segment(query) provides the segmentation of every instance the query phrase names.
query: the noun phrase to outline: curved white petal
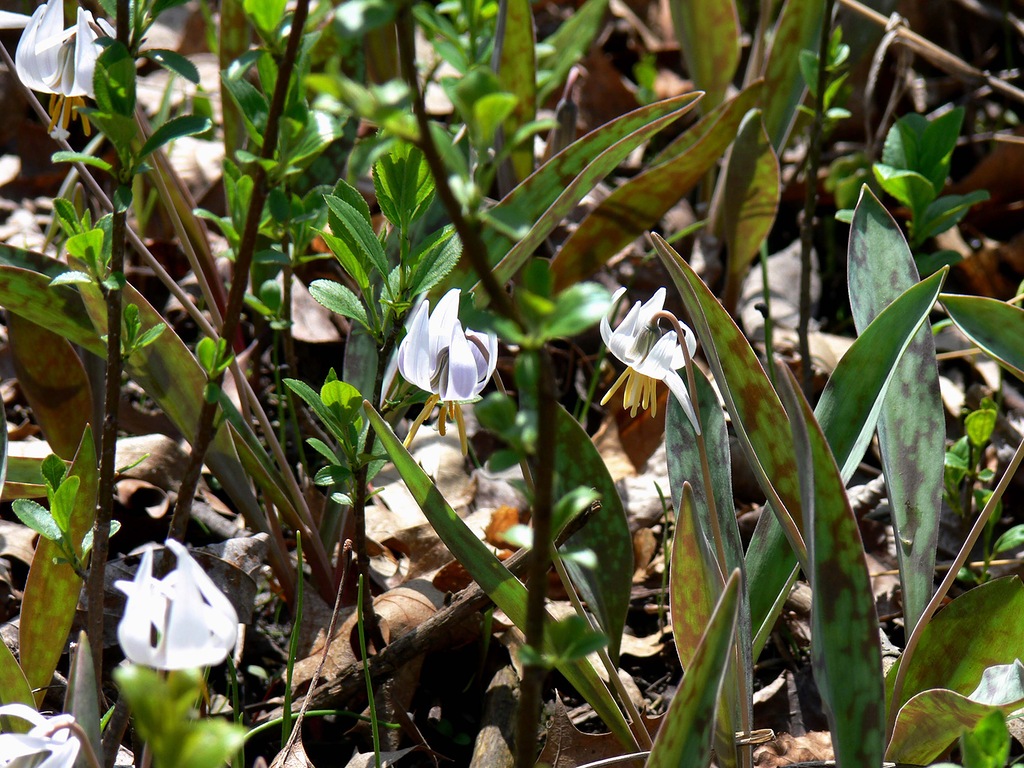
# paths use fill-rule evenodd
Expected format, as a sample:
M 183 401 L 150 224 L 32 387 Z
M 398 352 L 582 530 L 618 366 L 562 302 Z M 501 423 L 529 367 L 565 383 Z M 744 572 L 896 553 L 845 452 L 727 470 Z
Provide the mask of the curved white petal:
M 701 434 L 701 428 L 685 385 L 680 376 L 677 372 L 673 371 L 667 375 L 663 379 L 672 393 L 683 408 L 686 415 L 694 429 L 696 434 Z
M 50 0 L 45 5 L 38 7 L 31 17 L 19 42 L 15 56 L 16 71 L 19 78 L 29 89 L 45 92 L 52 92 L 51 83 L 57 71 L 59 51 L 63 33 L 63 3 L 59 0 Z
M 92 26 L 93 16 L 88 10 L 78 8 L 77 30 L 74 48 L 74 74 L 70 89 L 65 95 L 94 97 L 93 79 L 96 61 L 101 49 L 97 42 L 97 35 Z
M 666 297 L 666 291 L 664 287 L 659 287 L 649 300 L 642 305 L 640 313 L 640 321 L 644 326 L 650 323 L 654 315 L 662 311 L 664 306 L 664 302 Z
M 66 727 L 76 722 L 72 715 L 62 714 L 47 718 L 24 704 L 11 704 L 0 707 L 0 715 L 16 717 L 31 723 L 35 726 L 27 733 L 10 733 L 0 734 L 0 765 L 5 765 L 22 757 L 35 756 L 31 763 L 39 768 L 71 768 L 74 764 L 81 746 L 79 740 Z M 48 755 L 40 761 L 40 755 Z
M 432 358 L 436 360 L 443 350 L 448 346 L 454 327 L 459 324 L 458 313 L 461 293 L 459 289 L 451 289 L 439 301 L 430 316 L 430 353 Z
M 32 16 L 8 11 L 0 11 L 0 29 L 17 29 L 26 28 Z
M 431 382 L 433 371 L 434 358 L 430 355 L 429 316 L 429 303 L 425 301 L 415 310 L 406 336 L 399 346 L 398 367 L 404 378 L 417 387 L 426 391 L 432 391 Z
M 472 343 L 468 339 L 458 322 L 452 331 L 448 346 L 449 353 L 448 358 L 447 375 L 440 383 L 440 396 L 443 401 L 458 401 L 470 399 L 477 395 L 482 385 L 478 385 L 478 369 Z
M 482 388 L 494 373 L 497 361 L 497 336 L 493 333 L 484 333 L 466 329 L 466 336 L 470 341 L 477 364 L 478 372 L 478 381 Z

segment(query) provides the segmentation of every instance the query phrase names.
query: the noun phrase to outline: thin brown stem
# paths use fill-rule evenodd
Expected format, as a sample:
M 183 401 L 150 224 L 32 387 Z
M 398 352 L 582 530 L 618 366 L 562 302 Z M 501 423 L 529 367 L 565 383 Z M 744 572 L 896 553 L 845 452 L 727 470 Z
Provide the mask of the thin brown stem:
M 93 545 L 87 582 L 88 608 L 88 634 L 92 639 L 92 658 L 98 691 L 99 701 L 103 702 L 102 681 L 102 662 L 104 618 L 104 578 L 109 549 L 109 531 L 112 518 L 118 424 L 118 410 L 121 398 L 122 352 L 121 346 L 122 304 L 122 291 L 119 283 L 124 274 L 127 211 L 115 209 L 112 215 L 110 266 L 102 286 L 105 302 L 107 329 L 105 372 L 104 413 L 101 435 L 99 478 L 93 529 Z M 128 22 L 129 0 L 117 0 L 117 32 L 119 41 L 128 48 L 130 31 Z M 114 172 L 120 177 L 124 170 L 119 163 Z M 131 184 L 131 179 L 119 179 L 120 184 Z
M 253 189 L 236 258 L 234 273 L 223 324 L 220 333 L 221 339 L 232 339 L 238 329 L 264 205 L 269 192 L 267 171 L 263 163 L 254 163 L 251 169 Z M 215 420 L 218 410 L 216 401 L 211 403 L 204 399 L 199 418 L 189 463 L 183 477 L 171 523 L 170 537 L 180 540 L 184 538 L 205 455 L 215 434 Z M 260 154 L 261 160 L 272 160 L 276 152 L 281 118 L 309 8 L 309 0 L 298 0 L 293 16 L 290 34 L 279 70 L 268 112 L 266 127 Z M 315 568 L 314 572 L 321 594 L 330 588 L 329 577 L 324 568 Z M 215 387 L 220 387 L 224 377 L 222 372 L 209 383 Z

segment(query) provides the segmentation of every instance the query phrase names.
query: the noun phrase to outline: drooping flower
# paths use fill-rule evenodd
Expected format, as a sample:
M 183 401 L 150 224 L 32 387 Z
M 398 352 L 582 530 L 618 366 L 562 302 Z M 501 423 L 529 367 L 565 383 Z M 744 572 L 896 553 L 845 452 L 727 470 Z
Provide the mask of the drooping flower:
M 75 718 L 67 713 L 47 718 L 25 704 L 15 703 L 0 706 L 0 716 L 16 717 L 34 725 L 28 733 L 0 733 L 0 767 L 16 762 L 32 764 L 38 768 L 72 768 L 82 746 L 78 738 L 68 728 L 75 722 Z M 29 762 L 20 758 L 34 758 Z
M 93 97 L 93 77 L 97 59 L 103 48 L 98 42 L 99 31 L 110 36 L 114 35 L 113 29 L 102 19 L 97 21 L 88 10 L 78 8 L 76 26 L 64 29 L 64 10 L 62 0 L 49 0 L 46 4 L 37 8 L 27 23 L 16 51 L 15 59 L 16 71 L 20 80 L 32 90 L 51 94 L 49 109 L 51 120 L 48 130 L 53 138 L 60 140 L 68 138 L 67 128 L 77 108 L 84 106 L 84 96 Z M 88 121 L 83 117 L 83 128 L 88 136 L 89 130 Z
M 638 408 L 651 408 L 653 414 L 657 414 L 656 381 L 664 381 L 683 408 L 698 433 L 700 429 L 686 386 L 678 372 L 685 364 L 684 353 L 674 329 L 665 329 L 659 326 L 657 317 L 663 310 L 666 291 L 660 287 L 646 303 L 636 302 L 619 325 L 612 331 L 608 315 L 601 319 L 600 329 L 603 341 L 611 352 L 628 366 L 601 401 L 602 405 L 608 402 L 619 388 L 623 387 L 623 407 L 630 409 L 631 415 L 635 416 Z M 691 359 L 696 350 L 696 341 L 693 332 L 686 326 L 680 323 Z M 612 305 L 616 306 L 618 301 L 625 292 L 625 288 L 621 288 L 612 296 Z
M 431 394 L 406 438 L 406 446 L 439 401 L 442 405 L 437 429 L 444 436 L 447 419 L 452 415 L 458 426 L 462 451 L 467 453 L 467 442 L 461 404 L 476 399 L 494 372 L 497 360 L 497 337 L 492 333 L 483 333 L 464 328 L 458 318 L 460 291 L 452 288 L 437 304 L 432 314 L 428 302 L 424 301 L 414 313 L 406 336 L 401 343 L 398 352 L 398 367 L 405 379 L 419 388 Z
M 181 543 L 169 539 L 165 544 L 177 557 L 177 567 L 161 580 L 152 576 L 153 549 L 147 550 L 143 555 L 134 579 L 116 581 L 114 585 L 128 596 L 123 615 L 118 627 L 118 640 L 127 658 L 133 662 L 162 670 L 172 670 L 214 665 L 223 661 L 236 643 L 238 619 L 234 607 Z

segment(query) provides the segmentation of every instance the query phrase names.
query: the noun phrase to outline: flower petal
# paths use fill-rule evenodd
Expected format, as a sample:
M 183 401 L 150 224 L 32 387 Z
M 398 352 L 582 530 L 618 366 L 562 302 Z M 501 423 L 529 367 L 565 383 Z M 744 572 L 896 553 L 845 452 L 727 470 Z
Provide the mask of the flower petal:
M 668 374 L 663 379 L 684 410 L 697 435 L 701 435 L 701 430 L 700 425 L 687 389 L 679 374 L 674 371 Z
M 430 354 L 429 303 L 424 300 L 414 313 L 406 336 L 399 346 L 398 361 L 399 369 L 405 379 L 420 389 L 430 392 L 435 358 Z
M 459 323 L 458 317 L 459 303 L 461 294 L 460 289 L 452 289 L 446 293 L 438 303 L 431 314 L 429 323 L 430 331 L 430 354 L 435 361 L 443 349 L 447 347 L 452 335 L 453 328 Z
M 441 390 L 439 393 L 443 401 L 459 401 L 471 399 L 477 395 L 483 386 L 478 380 L 478 368 L 474 352 L 474 345 L 467 338 L 460 324 L 456 323 L 448 343 L 448 363 L 447 376 L 440 383 Z

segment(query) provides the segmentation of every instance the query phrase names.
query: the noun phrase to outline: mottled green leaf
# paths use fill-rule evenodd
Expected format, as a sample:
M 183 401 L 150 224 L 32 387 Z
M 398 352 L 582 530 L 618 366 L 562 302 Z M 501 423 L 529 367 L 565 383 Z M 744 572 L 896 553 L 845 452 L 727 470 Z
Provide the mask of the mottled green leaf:
M 499 13 L 504 13 L 503 35 L 497 73 L 503 90 L 516 95 L 516 102 L 511 115 L 503 122 L 504 140 L 509 141 L 519 129 L 536 119 L 537 87 L 534 20 L 529 0 L 510 0 L 500 5 Z M 515 178 L 520 181 L 528 177 L 533 171 L 533 141 L 529 140 L 511 151 L 510 161 Z
M 915 626 L 932 595 L 938 530 L 938 518 L 943 486 L 943 458 L 945 451 L 945 415 L 940 396 L 934 343 L 930 327 L 921 327 L 897 365 L 891 389 L 884 400 L 878 423 L 879 444 L 896 534 L 906 626 Z M 898 225 L 865 185 L 852 222 L 848 258 L 848 273 L 851 307 L 856 326 L 860 332 L 900 294 L 918 283 L 920 278 L 913 257 Z
M 54 542 L 41 537 L 38 542 L 26 583 L 19 628 L 21 666 L 29 683 L 36 692 L 36 704 L 41 705 L 58 662 L 65 649 L 81 591 L 82 581 L 69 564 L 52 562 L 61 552 Z M 85 429 L 81 438 L 81 443 L 67 477 L 79 477 L 79 486 L 70 520 L 71 538 L 80 555 L 82 538 L 92 526 L 95 513 L 97 486 L 99 481 L 97 458 L 91 430 Z
M 701 95 L 690 93 L 634 110 L 587 134 L 553 157 L 487 212 L 483 236 L 492 270 L 500 283 L 509 279 L 526 261 L 573 207 L 640 144 L 693 108 Z M 457 280 L 461 288 L 469 288 L 476 282 L 475 277 L 463 275 Z
M 805 49 L 817 51 L 819 47 L 819 39 L 824 6 L 823 0 L 786 0 L 776 22 L 764 75 L 765 83 L 763 107 L 765 128 L 776 152 L 781 153 L 787 144 L 790 132 L 807 89 L 800 72 L 799 53 Z
M 68 461 L 74 456 L 93 411 L 91 388 L 81 361 L 69 342 L 48 328 L 25 319 L 13 311 L 6 316 L 13 360 L 20 388 L 31 406 L 34 418 L 39 424 L 52 451 Z
M 601 504 L 589 517 L 584 527 L 565 542 L 562 552 L 587 548 L 596 553 L 598 566 L 591 569 L 572 559 L 565 560 L 566 568 L 609 640 L 608 648 L 613 661 L 617 662 L 629 601 L 634 565 L 632 540 L 621 500 L 604 461 L 584 429 L 563 408 L 557 410 L 555 463 L 556 497 L 562 496 L 578 487 L 594 488 L 601 496 Z
M 943 294 L 940 298 L 952 320 L 963 333 L 982 350 L 993 357 L 1019 378 L 1024 379 L 1024 309 L 986 297 Z
M 799 471 L 810 567 L 808 575 L 814 595 L 811 614 L 812 634 L 812 666 L 829 722 L 838 768 L 881 765 L 885 746 L 885 701 L 877 614 L 857 519 L 850 507 L 839 468 L 822 431 L 790 370 L 779 364 L 776 371 L 781 394 L 789 414 Z
M 702 108 L 707 110 L 717 106 L 722 100 L 734 77 L 740 56 L 740 28 L 737 9 L 734 0 L 677 0 L 669 4 L 672 16 L 674 30 L 691 79 L 695 87 L 708 93 Z
M 729 657 L 738 610 L 741 577 L 738 571 L 733 571 L 730 576 L 678 690 L 660 727 L 646 766 L 650 768 L 702 768 L 709 765 L 717 704 Z
M 718 162 L 735 137 L 741 118 L 761 99 L 760 83 L 749 87 L 712 111 L 663 151 L 652 165 L 621 185 L 602 201 L 569 237 L 555 256 L 551 265 L 557 291 L 593 275 L 612 256 L 649 228 L 706 176 L 708 169 Z
M 779 163 L 762 123 L 760 110 L 753 110 L 745 116 L 730 152 L 726 166 L 722 207 L 723 236 L 728 249 L 728 265 L 723 303 L 728 311 L 735 312 L 743 281 L 749 270 L 751 260 L 758 253 L 774 222 L 780 197 L 780 174 Z
M 1016 576 L 991 581 L 963 593 L 938 612 L 924 629 L 905 676 L 900 706 L 917 693 L 934 688 L 947 688 L 967 696 L 973 691 L 987 668 L 1024 658 L 1024 586 Z M 894 665 L 887 677 L 887 694 L 891 694 L 897 669 Z
M 501 610 L 520 628 L 525 627 L 527 599 L 526 588 L 492 553 L 455 512 L 394 433 L 369 402 L 364 402 L 364 410 L 382 445 L 437 534 L 457 559 Z M 633 740 L 627 723 L 589 662 L 585 659 L 558 665 L 558 669 L 590 704 L 624 745 L 633 745 Z M 545 653 L 554 651 L 545 644 Z

